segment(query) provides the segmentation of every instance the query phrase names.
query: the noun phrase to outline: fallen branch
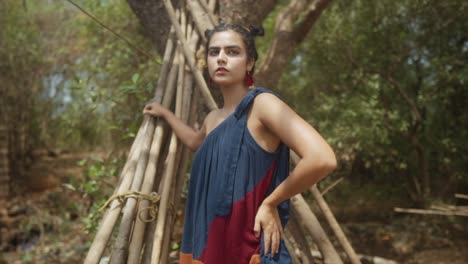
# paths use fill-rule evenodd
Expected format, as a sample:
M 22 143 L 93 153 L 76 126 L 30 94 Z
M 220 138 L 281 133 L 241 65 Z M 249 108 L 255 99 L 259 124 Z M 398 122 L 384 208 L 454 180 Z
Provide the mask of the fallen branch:
M 461 199 L 467 199 L 468 201 L 468 195 L 462 194 L 455 194 L 455 197 Z
M 437 215 L 456 216 L 468 216 L 468 212 L 458 212 L 454 211 L 450 212 L 445 211 L 433 210 L 418 209 L 406 208 L 394 208 L 395 213 L 396 212 L 405 213 L 419 214 L 432 215 Z
M 326 202 L 323 198 L 318 189 L 316 185 L 313 185 L 310 189 L 314 198 L 329 224 L 339 242 L 348 256 L 349 260 L 352 264 L 359 264 L 360 262 L 354 250 L 343 231 L 337 221 Z
M 345 178 L 341 177 L 330 185 L 325 188 L 321 193 L 322 197 L 323 196 L 337 185 L 343 181 L 344 179 Z

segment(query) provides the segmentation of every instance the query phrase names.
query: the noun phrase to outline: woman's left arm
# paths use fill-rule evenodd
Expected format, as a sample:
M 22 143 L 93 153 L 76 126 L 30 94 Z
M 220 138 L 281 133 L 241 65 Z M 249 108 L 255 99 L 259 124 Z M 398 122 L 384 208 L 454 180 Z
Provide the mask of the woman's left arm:
M 266 93 L 259 95 L 255 103 L 256 116 L 264 126 L 272 132 L 285 144 L 296 153 L 298 154 L 301 159 L 289 176 L 276 188 L 272 194 L 265 199 L 264 203 L 276 205 L 285 200 L 309 188 L 335 169 L 337 165 L 335 154 L 330 146 L 314 128 L 298 115 L 287 105 L 274 95 Z
M 265 199 L 260 207 L 256 217 L 254 230 L 257 235 L 261 228 L 264 233 L 265 254 L 270 251 L 270 245 L 272 253 L 277 253 L 279 248 L 279 242 L 282 231 L 281 225 L 279 224 L 276 206 L 283 201 L 309 188 L 335 169 L 337 165 L 335 154 L 330 146 L 314 128 L 298 115 L 287 105 L 274 95 L 268 93 L 264 93 L 257 96 L 251 116 L 259 120 L 263 126 L 279 138 L 282 142 L 299 155 L 301 159 L 297 164 L 295 168 L 285 180 Z M 276 218 L 275 222 L 268 220 L 272 218 Z

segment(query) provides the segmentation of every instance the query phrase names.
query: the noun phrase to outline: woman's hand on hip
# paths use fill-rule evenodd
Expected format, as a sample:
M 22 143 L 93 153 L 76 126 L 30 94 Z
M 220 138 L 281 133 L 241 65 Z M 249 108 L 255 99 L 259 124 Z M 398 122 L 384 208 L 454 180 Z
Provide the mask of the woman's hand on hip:
M 270 251 L 272 255 L 279 253 L 280 240 L 283 234 L 283 231 L 278 211 L 276 206 L 269 204 L 263 203 L 259 208 L 256 215 L 255 219 L 254 232 L 256 237 L 260 236 L 261 232 L 263 232 L 264 244 L 264 255 L 268 254 Z

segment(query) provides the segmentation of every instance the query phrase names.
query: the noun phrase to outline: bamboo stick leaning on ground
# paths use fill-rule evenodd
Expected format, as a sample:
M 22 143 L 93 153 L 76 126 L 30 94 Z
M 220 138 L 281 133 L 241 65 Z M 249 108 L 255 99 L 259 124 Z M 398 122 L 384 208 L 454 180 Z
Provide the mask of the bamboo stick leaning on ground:
M 396 212 L 407 213 L 418 214 L 433 215 L 437 215 L 456 216 L 468 216 L 468 212 L 460 212 L 454 211 L 450 212 L 437 210 L 419 209 L 407 208 L 394 208 L 395 213 Z
M 151 145 L 149 162 L 146 168 L 141 192 L 145 194 L 149 194 L 152 192 L 158 168 L 157 164 L 161 151 L 162 140 L 164 135 L 164 131 L 162 123 L 159 120 L 154 131 L 153 140 Z M 140 219 L 147 219 L 148 215 L 148 211 L 149 201 L 144 199 L 139 203 L 137 212 L 139 217 L 136 218 L 135 222 L 135 226 L 132 233 L 132 237 L 130 241 L 129 252 L 127 263 L 131 264 L 139 262 L 140 254 L 143 243 L 143 239 L 142 239 L 146 225 L 146 223 Z M 172 29 L 167 43 L 163 61 L 168 62 L 173 57 L 172 53 L 174 44 L 173 37 L 173 31 Z M 167 79 L 167 75 L 163 76 L 160 76 L 157 87 L 160 87 L 159 91 L 163 91 L 163 85 Z M 162 95 L 160 96 L 155 96 L 155 100 L 162 103 Z M 169 68 L 169 63 L 163 63 L 163 67 Z
M 122 208 L 122 204 L 117 200 L 111 202 L 108 210 L 104 215 L 94 239 L 84 262 L 86 264 L 97 264 L 100 260 L 111 235 L 114 227 Z M 127 161 L 126 165 L 124 167 L 127 169 L 122 170 L 122 175 L 121 177 L 122 181 L 118 185 L 115 192 L 116 194 L 121 193 L 127 192 L 130 187 L 136 167 L 140 151 L 140 145 L 138 141 L 134 141 L 138 143 L 135 150 Z M 144 131 L 143 127 L 141 130 Z
M 119 230 L 119 235 L 115 243 L 115 246 L 112 253 L 111 262 L 114 264 L 123 263 L 123 260 L 128 249 L 128 237 L 130 233 L 131 223 L 133 222 L 132 213 L 136 205 L 137 201 L 135 197 L 128 197 L 125 201 L 125 205 L 123 209 L 123 214 Z M 144 137 L 142 141 L 142 147 L 133 179 L 130 189 L 130 191 L 137 192 L 139 191 L 143 178 L 144 171 L 146 167 L 146 161 L 148 160 L 148 156 L 150 145 L 154 131 L 154 125 L 152 125 L 152 120 L 150 120 L 150 117 L 144 117 Z
M 215 13 L 214 12 L 216 6 L 217 0 L 208 0 L 207 3 L 208 1 L 208 6 L 211 13 Z M 204 1 L 206 0 L 202 0 L 200 1 Z
M 145 231 L 144 242 L 144 248 L 141 262 L 139 263 L 147 264 L 151 264 L 152 251 L 154 238 L 154 234 L 156 227 L 156 221 L 151 221 L 146 227 Z M 169 145 L 170 141 L 169 139 L 165 139 L 166 143 L 167 152 L 166 150 L 162 159 L 164 156 L 164 161 L 162 165 L 161 166 L 162 170 L 157 174 L 160 174 L 160 179 L 161 177 L 160 183 L 158 186 L 154 186 L 154 191 L 159 192 L 157 193 L 162 193 L 162 187 L 163 175 L 165 175 L 167 170 L 167 163 L 165 158 L 167 155 Z M 170 134 L 168 135 L 169 137 L 167 138 L 170 138 Z
M 314 198 L 325 217 L 339 242 L 348 256 L 349 260 L 352 264 L 359 264 L 361 263 L 358 257 L 343 231 L 337 221 L 321 194 L 316 185 L 313 185 L 310 189 Z
M 165 263 L 165 259 L 167 259 L 168 250 L 164 253 L 164 248 L 169 246 L 169 243 L 164 243 L 165 239 L 170 240 L 169 233 L 170 227 L 172 223 L 173 212 L 174 210 L 173 205 L 175 185 L 176 169 L 174 165 L 180 163 L 181 153 L 181 146 L 178 141 L 174 142 L 173 139 L 177 139 L 175 134 L 172 132 L 167 161 L 168 168 L 164 174 L 160 184 L 162 198 L 158 215 L 156 226 L 154 233 L 151 262 L 156 264 L 155 259 L 160 263 Z M 185 78 L 185 74 L 184 70 L 185 66 L 185 62 L 179 43 L 177 55 L 179 62 L 175 116 L 182 118 L 183 100 L 184 94 L 183 94 Z M 177 10 L 183 32 L 185 38 L 186 28 L 186 19 L 185 12 Z
M 134 198 L 129 197 L 126 201 L 120 226 L 118 236 L 115 242 L 110 263 L 113 264 L 123 264 L 127 258 L 129 238 L 136 210 L 137 200 Z M 142 150 L 138 162 L 137 167 L 131 188 L 132 191 L 138 191 L 140 190 L 149 157 L 149 152 L 155 128 L 155 122 L 154 118 L 145 115 L 144 119 L 148 126 L 147 130 L 147 134 L 145 134 Z M 178 65 L 173 63 L 169 76 L 168 83 L 162 103 L 164 107 L 170 107 L 170 105 L 174 92 L 175 81 L 177 77 L 177 73 Z
M 310 263 L 314 263 L 313 257 L 311 253 L 309 243 L 307 242 L 306 235 L 298 221 L 298 217 L 295 215 L 294 210 L 291 213 L 291 218 L 290 218 L 286 227 L 285 233 L 289 233 L 294 242 L 296 248 L 291 248 L 289 249 L 299 250 L 301 257 L 300 257 L 303 264 Z
M 464 194 L 455 193 L 457 194 L 453 195 L 457 198 L 462 199 L 464 199 L 468 200 L 468 195 Z
M 179 144 L 176 158 L 178 166 L 174 173 L 173 179 L 171 187 L 170 199 L 169 203 L 171 205 L 168 210 L 167 217 L 164 230 L 165 230 L 162 242 L 160 263 L 168 263 L 171 246 L 171 238 L 174 228 L 174 224 L 179 206 L 181 194 L 181 190 L 184 184 L 184 181 L 188 165 L 189 154 L 189 150 L 185 145 Z M 181 105 L 181 119 L 185 124 L 190 124 L 188 118 L 192 100 L 193 80 L 193 76 L 190 71 L 188 65 L 186 65 L 184 56 L 181 54 L 180 58 L 182 67 L 180 69 L 181 71 L 179 76 L 183 76 L 179 80 L 182 94 Z M 184 21 L 184 17 L 182 17 L 181 25 L 186 25 L 183 32 L 186 37 L 190 47 L 193 51 L 198 41 L 198 33 L 192 30 L 191 24 Z
M 204 42 L 206 42 L 206 39 L 204 34 L 207 29 L 213 28 L 216 23 L 217 25 L 217 20 L 204 9 L 203 4 L 199 3 L 204 1 L 203 0 L 199 2 L 200 1 L 192 0 L 187 0 L 188 8 L 191 14 L 195 24 L 196 28 Z
M 197 87 L 200 88 L 202 94 L 205 99 L 208 106 L 211 110 L 217 109 L 218 107 L 211 94 L 204 79 L 202 74 L 196 65 L 195 60 L 193 57 L 193 51 L 191 51 L 188 45 L 184 39 L 184 36 L 181 29 L 179 24 L 176 18 L 174 8 L 169 0 L 164 0 L 163 2 L 165 6 L 172 24 L 175 30 L 178 39 L 182 47 L 187 63 L 190 67 L 194 75 L 195 79 L 197 83 Z
M 103 218 L 84 262 L 86 264 L 98 264 L 108 242 L 122 208 L 121 204 L 116 200 L 111 202 L 108 210 Z M 143 126 L 144 122 L 143 122 L 133 143 L 131 150 L 121 174 L 119 183 L 114 194 L 124 193 L 129 190 L 136 168 L 138 158 L 141 151 L 141 143 L 143 136 Z M 160 102 L 163 94 L 166 81 L 166 77 L 168 74 L 173 44 L 172 37 L 169 37 L 166 46 L 166 50 L 161 67 L 158 83 L 154 92 L 155 100 Z
M 291 200 L 293 214 L 297 215 L 297 219 L 302 227 L 309 232 L 322 254 L 325 264 L 341 264 L 343 263 L 339 255 L 327 236 L 316 217 L 311 210 L 307 203 L 304 199 L 301 194 L 296 194 Z
M 307 259 L 305 259 L 303 254 L 302 251 L 298 250 L 295 242 L 290 232 L 286 229 L 284 233 L 284 242 L 285 244 L 288 249 L 295 249 L 292 251 L 288 253 L 290 253 L 291 261 L 292 264 L 312 264 L 314 263 L 310 263 Z
M 162 246 L 162 240 L 164 237 L 164 228 L 166 223 L 167 213 L 169 205 L 170 192 L 174 176 L 176 154 L 178 146 L 178 141 L 177 137 L 173 131 L 172 133 L 169 150 L 167 157 L 168 161 L 168 168 L 164 176 L 163 185 L 163 192 L 162 190 L 157 220 L 155 233 L 154 234 L 154 241 L 152 253 L 152 263 L 160 263 L 161 254 Z M 183 77 L 181 77 L 177 86 L 176 106 L 175 114 L 178 118 L 181 116 L 182 102 L 182 89 Z M 180 52 L 180 47 L 176 53 L 176 57 L 179 73 L 182 73 L 184 65 L 182 63 L 179 56 Z
M 215 8 L 211 9 L 208 2 L 204 0 L 200 0 L 198 1 L 194 1 L 199 3 L 205 13 L 205 14 L 208 18 L 210 20 L 211 24 L 218 24 L 218 20 L 213 11 L 214 9 Z M 187 1 L 190 2 L 190 1 L 191 0 Z
M 345 251 L 349 259 L 352 264 L 357 264 L 361 263 L 358 257 L 340 226 L 339 225 L 325 200 L 324 200 L 322 195 L 315 184 L 310 189 L 312 193 L 314 198 L 325 217 L 338 240 L 341 245 Z M 291 151 L 291 157 L 294 163 L 297 164 L 300 158 L 297 154 Z
M 193 89 L 193 75 L 187 64 L 184 68 L 186 77 L 184 82 L 183 111 L 183 119 L 189 124 L 188 120 L 195 120 L 197 102 L 196 102 L 199 97 Z M 181 164 L 176 181 L 175 192 L 172 198 L 173 208 L 177 209 L 180 202 L 180 195 L 183 185 L 189 161 L 190 151 L 184 146 L 183 151 Z M 152 235 L 147 235 L 145 238 L 145 250 L 143 253 L 143 258 L 142 263 L 147 264 L 152 263 L 151 258 L 154 240 Z M 198 32 L 192 29 L 190 23 L 188 23 L 187 37 L 191 35 L 190 48 L 194 51 L 196 50 L 196 46 L 198 42 L 199 36 Z M 164 260 L 168 258 L 170 239 L 166 239 L 173 232 L 166 232 L 163 241 L 163 251 L 161 255 L 161 263 L 164 263 Z M 175 217 L 173 210 L 171 215 L 170 213 L 166 222 L 164 230 L 168 231 L 173 229 L 173 220 L 170 218 Z M 155 234 L 155 222 L 152 222 L 147 230 L 147 234 Z M 159 189 L 162 191 L 163 180 L 160 184 Z

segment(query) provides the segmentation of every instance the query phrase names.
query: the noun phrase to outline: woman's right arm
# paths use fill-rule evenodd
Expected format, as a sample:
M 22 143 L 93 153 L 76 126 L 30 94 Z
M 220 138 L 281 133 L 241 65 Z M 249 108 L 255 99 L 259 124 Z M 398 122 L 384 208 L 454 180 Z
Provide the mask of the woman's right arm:
M 206 129 L 205 122 L 200 130 L 196 130 L 186 124 L 169 110 L 164 107 L 157 102 L 153 102 L 146 105 L 143 111 L 143 114 L 147 114 L 156 117 L 163 117 L 169 124 L 172 129 L 176 135 L 187 147 L 193 151 L 195 151 L 200 147 L 204 140 L 206 135 Z

